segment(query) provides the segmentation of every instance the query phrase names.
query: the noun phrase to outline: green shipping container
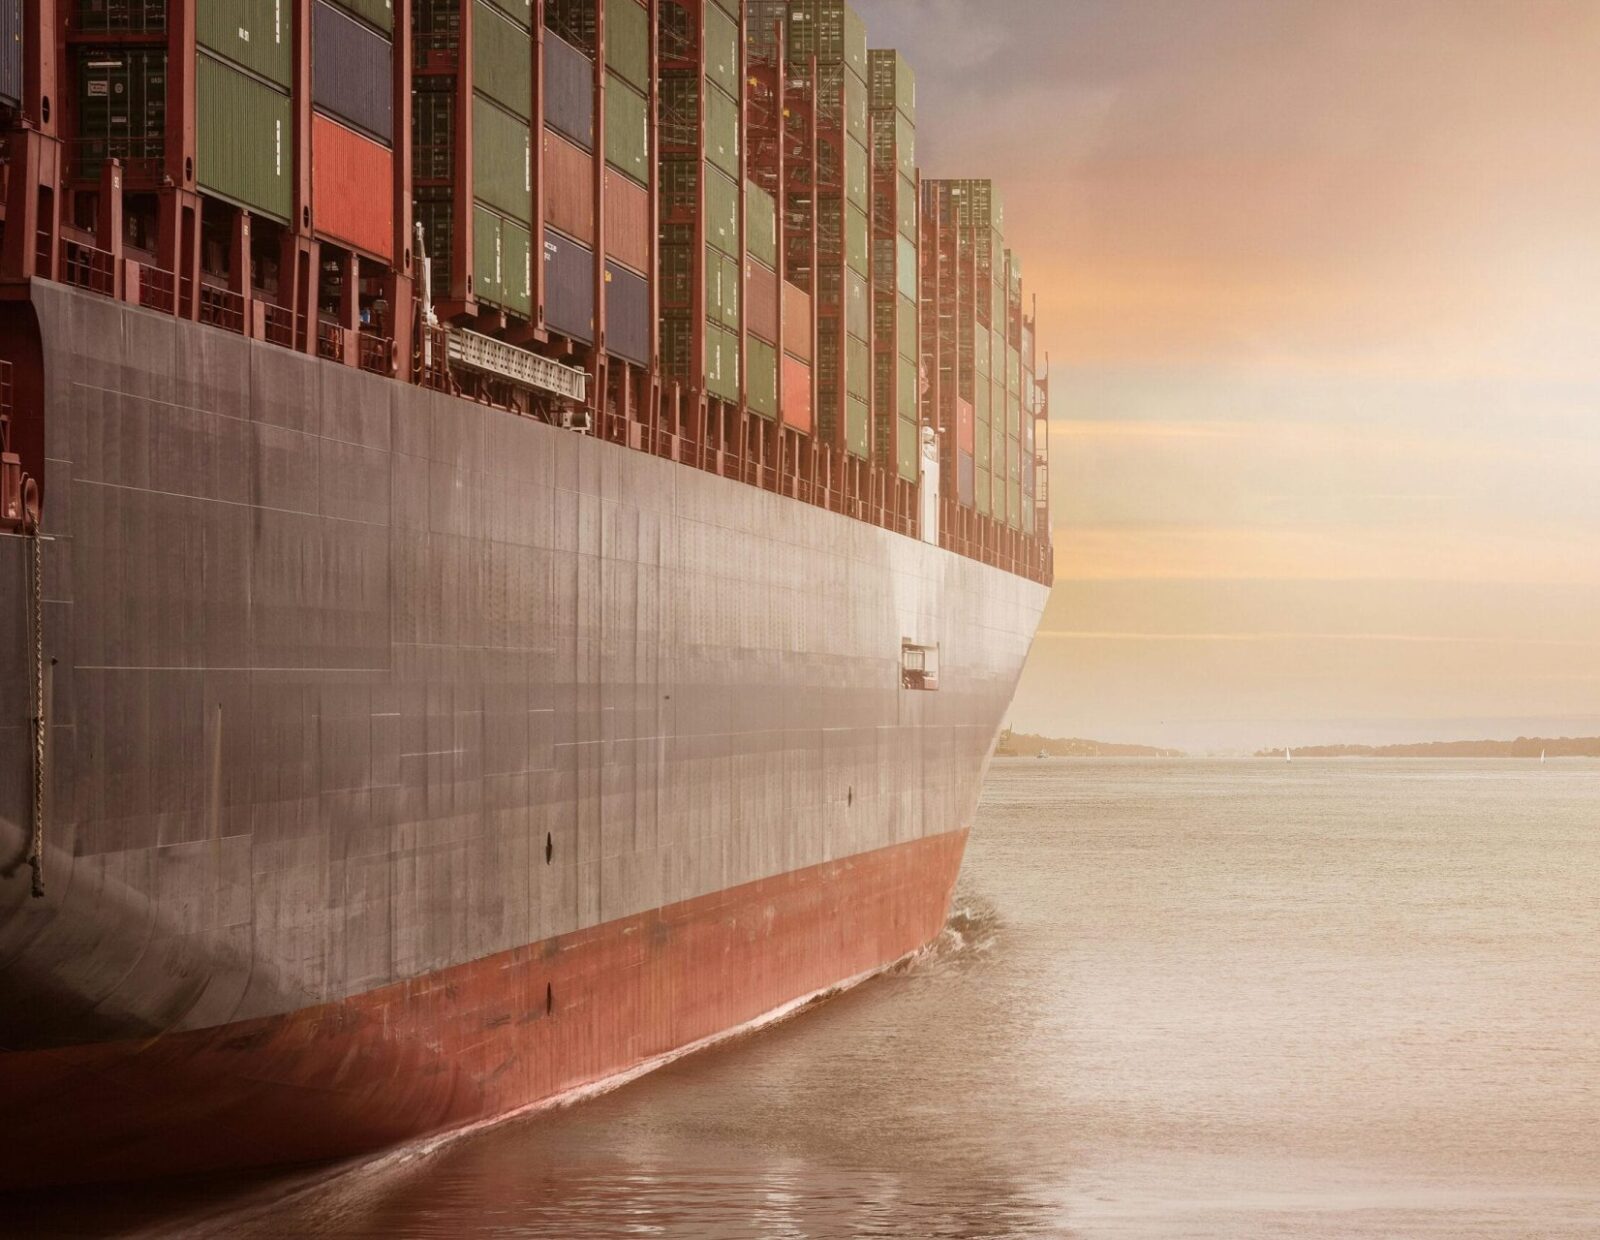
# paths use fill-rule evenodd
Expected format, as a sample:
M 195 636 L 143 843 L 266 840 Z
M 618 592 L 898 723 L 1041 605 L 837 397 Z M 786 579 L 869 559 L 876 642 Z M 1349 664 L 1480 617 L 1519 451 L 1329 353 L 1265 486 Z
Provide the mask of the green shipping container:
M 980 327 L 974 339 L 973 358 L 973 364 L 976 374 L 986 379 L 990 371 L 990 334 Z
M 846 302 L 845 307 L 846 329 L 849 334 L 864 341 L 872 337 L 872 311 L 868 280 L 854 271 L 846 271 Z
M 293 138 L 293 119 L 289 96 L 202 53 L 196 64 L 196 179 L 202 188 L 286 223 L 292 211 L 291 185 Z
M 517 223 L 507 220 L 479 205 L 474 205 L 474 254 L 473 289 L 475 297 L 480 301 L 513 311 L 526 318 L 531 318 L 531 235 L 528 229 Z
M 746 182 L 746 245 L 749 254 L 769 267 L 777 268 L 777 252 L 776 212 L 774 199 L 770 194 L 752 182 Z
M 195 13 L 195 32 L 198 45 L 288 89 L 292 80 L 292 0 L 199 0 Z
M 845 228 L 846 262 L 850 269 L 864 276 L 870 276 L 870 228 L 867 213 L 851 203 L 845 213 Z
M 729 255 L 737 255 L 739 251 L 739 214 L 740 192 L 739 183 L 717 169 L 707 165 L 705 169 L 705 231 L 708 242 Z
M 897 346 L 899 355 L 916 363 L 920 359 L 919 336 L 919 320 L 916 303 L 902 297 L 898 300 L 897 329 Z
M 705 24 L 705 70 L 707 79 L 715 83 L 730 97 L 739 98 L 742 94 L 743 80 L 738 23 L 714 6 L 706 6 L 704 10 Z
M 1008 379 L 1008 390 L 1014 394 L 1020 394 L 1021 388 L 1021 366 L 1020 351 L 1013 347 L 1008 347 L 1008 367 L 1007 371 Z
M 629 0 L 613 0 L 606 8 L 606 48 L 605 61 L 607 68 L 640 90 L 647 91 L 649 83 L 650 47 L 649 15 L 644 7 Z
M 846 132 L 865 148 L 869 138 L 867 92 L 865 82 L 852 72 L 844 75 L 844 96 Z
M 738 261 L 708 246 L 705 250 L 706 309 L 708 319 L 737 330 L 740 324 L 741 283 Z
M 915 182 L 901 178 L 897 184 L 896 205 L 896 214 L 899 234 L 918 244 L 920 238 L 920 213 Z
M 500 304 L 504 294 L 502 277 L 503 255 L 501 240 L 502 218 L 480 205 L 475 204 L 473 212 L 474 241 L 472 291 L 476 298 L 494 304 Z
M 844 161 L 844 182 L 847 200 L 864 211 L 870 209 L 869 187 L 870 183 L 870 163 L 867 148 L 856 141 L 847 140 L 845 144 Z
M 912 482 L 917 481 L 920 472 L 919 451 L 919 425 L 916 420 L 901 418 L 898 425 L 897 450 L 897 470 L 901 479 Z
M 392 33 L 394 23 L 393 4 L 392 0 L 333 0 L 334 3 L 361 18 L 373 26 L 387 33 Z M 527 23 L 526 6 L 522 6 L 523 10 L 522 22 Z M 283 0 L 287 6 L 289 0 Z
M 706 326 L 707 375 L 706 386 L 709 393 L 729 401 L 738 401 L 740 396 L 739 355 L 739 338 L 737 334 L 709 323 Z
M 1008 489 L 1009 499 L 1009 511 L 1011 523 L 1015 528 L 1022 528 L 1022 494 L 1020 481 L 1011 483 Z
M 747 339 L 747 401 L 751 409 L 759 415 L 771 419 L 778 416 L 778 355 L 775 347 L 752 337 Z
M 708 160 L 731 177 L 740 178 L 743 172 L 740 154 L 740 107 L 735 100 L 714 84 L 708 82 L 705 87 L 705 132 L 706 154 Z
M 484 0 L 474 0 L 473 57 L 473 81 L 476 88 L 525 121 L 532 115 L 532 56 L 530 36 Z
M 900 356 L 897 360 L 898 374 L 898 397 L 897 414 L 902 419 L 909 419 L 915 423 L 918 416 L 919 394 L 918 390 L 919 368 L 916 361 Z
M 868 457 L 870 449 L 870 427 L 869 406 L 865 399 L 850 395 L 846 401 L 846 447 L 849 454 L 864 459 Z
M 916 145 L 915 126 L 903 115 L 897 113 L 894 121 L 896 133 L 896 153 L 900 175 L 914 180 L 916 172 Z
M 527 224 L 531 221 L 531 154 L 529 126 L 479 94 L 473 98 L 474 152 L 474 196 L 492 206 L 508 217 Z
M 872 379 L 872 348 L 870 342 L 847 336 L 846 345 L 846 391 L 848 395 L 866 401 L 870 399 Z
M 497 6 L 525 29 L 532 30 L 532 0 L 493 0 Z M 389 3 L 389 0 L 358 0 L 362 4 Z
M 869 53 L 869 81 L 871 93 L 871 106 L 876 111 L 897 110 L 908 118 L 914 118 L 916 106 L 914 72 L 901 54 L 895 49 L 871 49 Z
M 608 164 L 642 185 L 648 185 L 650 174 L 650 153 L 647 98 L 625 83 L 613 73 L 608 72 L 606 81 L 605 134 L 606 158 Z
M 897 237 L 898 255 L 897 290 L 900 296 L 913 302 L 917 302 L 919 291 L 919 261 L 917 245 L 902 235 Z

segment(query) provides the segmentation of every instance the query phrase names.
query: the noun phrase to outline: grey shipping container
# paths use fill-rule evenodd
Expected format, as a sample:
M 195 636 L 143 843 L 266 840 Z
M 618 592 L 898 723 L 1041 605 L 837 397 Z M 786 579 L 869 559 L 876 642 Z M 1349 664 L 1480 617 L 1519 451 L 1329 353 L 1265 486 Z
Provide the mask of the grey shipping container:
M 975 466 L 973 454 L 958 450 L 957 485 L 958 502 L 964 507 L 970 508 L 974 506 L 975 478 Z
M 387 144 L 393 141 L 393 47 L 387 38 L 328 3 L 318 0 L 313 6 L 313 104 Z
M 650 286 L 646 279 L 608 261 L 606 268 L 606 313 L 607 349 L 610 353 L 643 366 L 650 362 L 650 329 L 652 314 Z
M 546 123 L 590 151 L 594 146 L 594 65 L 583 53 L 548 31 L 544 35 L 544 102 Z
M 595 303 L 594 296 L 594 255 L 590 249 L 547 229 L 545 235 L 544 267 L 546 284 L 546 323 L 551 330 L 588 343 L 594 340 Z
M 23 85 L 22 0 L 0 0 L 0 97 L 13 105 L 20 105 Z

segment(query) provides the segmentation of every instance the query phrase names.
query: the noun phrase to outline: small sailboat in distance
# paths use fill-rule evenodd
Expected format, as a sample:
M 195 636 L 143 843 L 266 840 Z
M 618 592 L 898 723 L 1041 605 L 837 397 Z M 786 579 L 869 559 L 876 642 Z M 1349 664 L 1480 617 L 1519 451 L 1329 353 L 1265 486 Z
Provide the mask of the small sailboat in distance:
M 1546 764 L 1546 755 L 1547 751 L 1543 749 L 1541 751 L 1540 760 L 1541 764 Z
M 1286 747 L 1284 751 L 1285 762 L 1292 762 L 1292 751 Z

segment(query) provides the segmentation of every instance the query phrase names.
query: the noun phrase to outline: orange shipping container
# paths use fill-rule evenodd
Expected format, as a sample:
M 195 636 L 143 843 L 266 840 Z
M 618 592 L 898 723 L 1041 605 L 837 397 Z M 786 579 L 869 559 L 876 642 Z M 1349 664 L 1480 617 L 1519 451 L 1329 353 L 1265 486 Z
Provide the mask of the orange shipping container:
M 745 308 L 748 330 L 768 344 L 776 344 L 778 327 L 778 293 L 776 273 L 756 260 L 746 259 Z
M 312 116 L 312 189 L 315 232 L 377 257 L 392 261 L 394 236 L 392 155 L 389 149 L 318 113 Z
M 650 266 L 650 205 L 648 191 L 625 177 L 607 171 L 605 185 L 605 245 L 607 258 L 622 264 L 641 274 L 648 273 Z
M 544 182 L 545 216 L 547 223 L 568 236 L 591 248 L 595 242 L 595 207 L 593 158 L 591 154 L 546 128 L 544 135 Z
M 782 416 L 784 423 L 804 433 L 810 433 L 813 427 L 813 415 L 811 369 L 809 365 L 789 355 L 785 355 L 782 360 Z
M 812 345 L 813 327 L 810 295 L 785 280 L 782 291 L 783 301 L 783 343 L 786 351 L 809 365 L 812 359 Z

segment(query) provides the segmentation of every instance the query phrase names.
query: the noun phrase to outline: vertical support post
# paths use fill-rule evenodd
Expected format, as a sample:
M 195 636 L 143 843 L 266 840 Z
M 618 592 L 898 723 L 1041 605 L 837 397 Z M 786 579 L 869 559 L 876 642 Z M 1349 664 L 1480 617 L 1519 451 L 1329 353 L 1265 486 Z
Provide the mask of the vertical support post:
M 459 0 L 459 43 L 455 67 L 454 136 L 452 156 L 451 211 L 453 230 L 449 284 L 451 309 L 474 314 L 476 307 L 472 276 L 475 253 L 473 194 L 474 175 L 473 88 L 474 5 L 471 0 Z
M 110 255 L 111 275 L 110 295 L 119 300 L 123 297 L 123 235 L 122 168 L 119 160 L 111 159 L 103 163 L 97 202 L 96 231 L 96 246 Z
M 383 294 L 390 307 L 388 333 L 392 339 L 391 372 L 409 376 L 412 356 L 412 334 L 415 321 L 412 182 L 413 172 L 411 86 L 413 53 L 412 12 L 415 0 L 393 0 L 393 110 L 392 181 L 394 233 L 391 265 L 383 280 Z
M 56 0 L 23 0 L 23 29 L 50 32 L 50 37 L 25 41 L 21 127 L 10 133 L 10 165 L 7 178 L 6 226 L 4 246 L 0 253 L 0 279 L 24 281 L 33 277 L 58 279 L 60 256 L 60 210 L 57 189 L 61 182 L 61 152 L 58 138 L 57 9 Z
M 545 219 L 546 186 L 545 145 L 545 75 L 544 70 L 545 0 L 532 0 L 532 24 L 531 51 L 532 61 L 531 154 L 532 166 L 532 196 L 530 216 L 531 252 L 530 294 L 532 309 L 530 320 L 537 331 L 542 333 L 546 328 Z
M 229 245 L 229 288 L 241 298 L 242 331 L 247 337 L 254 334 L 251 222 L 250 212 L 239 210 L 234 212 Z

